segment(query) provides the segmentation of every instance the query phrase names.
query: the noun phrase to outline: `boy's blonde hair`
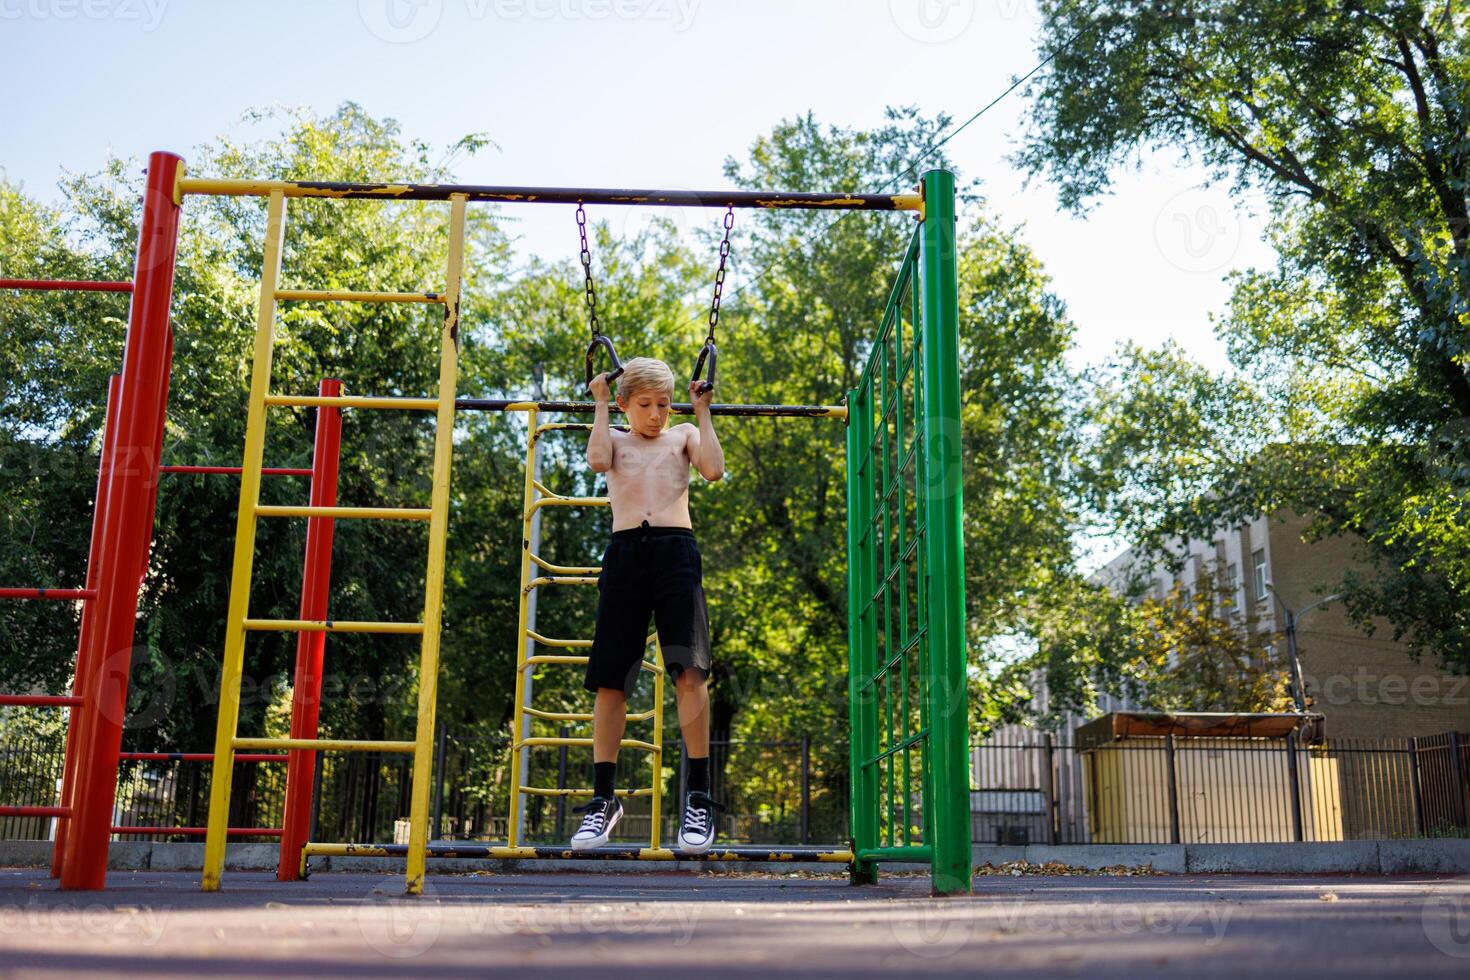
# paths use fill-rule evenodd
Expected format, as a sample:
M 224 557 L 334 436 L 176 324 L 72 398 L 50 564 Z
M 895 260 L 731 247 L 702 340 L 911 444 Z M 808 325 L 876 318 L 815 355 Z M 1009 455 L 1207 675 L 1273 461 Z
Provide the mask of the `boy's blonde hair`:
M 648 390 L 667 395 L 672 399 L 674 390 L 674 377 L 672 371 L 662 360 L 648 357 L 635 357 L 623 363 L 624 372 L 617 380 L 618 398 L 630 398 L 639 393 Z

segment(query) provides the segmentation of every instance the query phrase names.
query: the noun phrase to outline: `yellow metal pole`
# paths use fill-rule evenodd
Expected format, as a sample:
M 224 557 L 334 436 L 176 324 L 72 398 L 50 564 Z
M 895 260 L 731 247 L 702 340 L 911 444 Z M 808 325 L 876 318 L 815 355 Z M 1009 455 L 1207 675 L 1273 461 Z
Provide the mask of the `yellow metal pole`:
M 432 484 L 425 598 L 418 695 L 418 710 L 411 792 L 410 833 L 406 874 L 406 893 L 416 895 L 422 892 L 426 858 L 430 782 L 432 778 L 433 750 L 445 569 L 445 560 L 457 379 L 457 352 L 464 258 L 466 197 L 458 194 L 451 196 L 445 302 L 445 312 L 441 333 L 441 353 Z
M 654 684 L 653 732 L 652 741 L 654 747 L 651 754 L 651 825 L 650 848 L 658 850 L 661 836 L 660 822 L 662 787 L 662 765 L 664 685 L 665 674 L 661 646 L 655 634 L 654 642 L 657 667 Z
M 265 430 L 265 396 L 269 388 L 274 338 L 275 294 L 281 266 L 285 217 L 285 195 L 276 189 L 269 196 L 255 337 L 230 593 L 220 686 L 216 739 L 212 767 L 210 799 L 201 890 L 218 891 L 224 863 L 234 755 L 232 746 L 237 727 L 246 630 L 243 625 L 248 613 Z
M 527 412 L 528 438 L 522 513 L 522 541 L 516 653 L 517 664 L 513 705 L 513 734 L 510 764 L 511 779 L 507 833 L 508 846 L 515 847 L 520 845 L 518 830 L 521 805 L 520 758 L 522 752 L 523 706 L 528 628 L 528 601 L 531 572 L 530 549 L 532 516 L 535 510 L 536 490 L 534 477 L 536 441 L 538 437 L 537 410 L 533 407 Z

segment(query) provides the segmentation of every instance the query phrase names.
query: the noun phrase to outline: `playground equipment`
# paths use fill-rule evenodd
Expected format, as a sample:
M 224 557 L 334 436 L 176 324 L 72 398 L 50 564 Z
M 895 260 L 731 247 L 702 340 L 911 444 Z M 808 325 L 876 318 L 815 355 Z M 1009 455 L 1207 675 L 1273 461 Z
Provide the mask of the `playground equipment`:
M 293 761 L 287 799 L 319 751 L 399 752 L 413 755 L 408 845 L 352 845 L 305 841 L 303 814 L 288 809 L 282 836 L 282 879 L 296 876 L 312 854 L 404 855 L 407 892 L 420 893 L 427 856 L 666 860 L 682 857 L 658 846 L 657 829 L 648 848 L 614 846 L 576 853 L 560 848 L 428 844 L 428 822 L 453 420 L 455 411 L 525 411 L 531 455 L 541 434 L 586 425 L 539 422 L 539 412 L 591 412 L 591 403 L 455 398 L 466 206 L 474 202 L 577 204 L 594 337 L 586 358 L 589 381 L 599 346 L 619 367 L 611 341 L 597 331 L 583 204 L 700 206 L 726 208 L 726 229 L 708 335 L 694 374 L 714 382 L 714 329 L 734 207 L 912 211 L 920 216 L 859 384 L 843 406 L 716 405 L 715 415 L 841 418 L 848 424 L 851 848 L 714 848 L 704 860 L 822 860 L 850 864 L 853 882 L 873 881 L 881 861 L 930 862 L 935 892 L 968 891 L 970 877 L 962 551 L 960 523 L 958 345 L 953 176 L 943 170 L 924 173 L 919 194 L 883 195 L 677 191 L 187 179 L 179 157 L 155 152 L 150 160 L 116 430 L 101 464 L 107 499 L 95 593 L 97 629 L 78 660 L 81 720 L 76 733 L 78 778 L 89 786 L 74 805 L 60 872 L 63 888 L 102 888 L 116 769 L 96 761 L 117 759 L 128 670 L 117 652 L 130 650 L 138 584 L 117 569 L 137 571 L 146 552 L 172 338 L 168 316 L 179 213 L 187 195 L 258 195 L 267 198 L 266 227 L 202 885 L 209 892 L 221 885 L 233 762 L 240 752 L 287 751 Z M 308 638 L 318 672 L 325 633 L 413 634 L 420 638 L 416 731 L 412 742 L 317 738 L 315 712 L 305 706 L 300 668 L 289 739 L 241 737 L 236 730 L 244 645 L 249 632 L 290 631 Z M 354 519 L 418 520 L 429 523 L 424 611 L 418 622 L 341 622 L 329 618 L 325 584 L 296 620 L 254 620 L 248 609 L 256 524 L 259 518 Z M 340 409 L 433 411 L 437 427 L 429 508 L 342 507 L 315 492 L 308 506 L 260 505 L 266 410 L 284 405 Z M 269 379 L 278 302 L 420 302 L 443 306 L 438 391 L 424 398 L 272 394 Z M 443 290 L 408 292 L 279 289 L 288 198 L 448 201 L 449 243 Z M 529 588 L 595 582 L 593 566 L 557 565 L 532 552 L 523 540 L 520 639 L 556 646 L 558 641 L 526 629 L 525 601 Z M 528 467 L 524 522 L 540 507 L 600 500 L 559 496 L 533 480 Z M 540 662 L 582 662 L 577 656 L 526 657 L 524 641 L 518 656 L 517 694 L 526 670 Z M 517 697 L 516 752 L 564 740 L 521 738 L 521 699 Z M 584 713 L 541 713 L 551 720 L 586 720 Z M 146 465 L 117 468 L 115 460 L 136 457 Z M 538 788 L 517 785 L 513 805 Z

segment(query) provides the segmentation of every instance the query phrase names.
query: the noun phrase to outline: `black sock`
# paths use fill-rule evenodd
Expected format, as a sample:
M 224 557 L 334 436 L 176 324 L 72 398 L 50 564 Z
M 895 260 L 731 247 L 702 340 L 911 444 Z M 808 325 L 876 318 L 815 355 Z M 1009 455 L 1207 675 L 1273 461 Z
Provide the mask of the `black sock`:
M 598 797 L 611 798 L 615 797 L 614 786 L 615 762 L 594 762 L 594 795 Z
M 709 792 L 709 757 L 700 758 L 688 757 L 687 762 L 687 790 Z

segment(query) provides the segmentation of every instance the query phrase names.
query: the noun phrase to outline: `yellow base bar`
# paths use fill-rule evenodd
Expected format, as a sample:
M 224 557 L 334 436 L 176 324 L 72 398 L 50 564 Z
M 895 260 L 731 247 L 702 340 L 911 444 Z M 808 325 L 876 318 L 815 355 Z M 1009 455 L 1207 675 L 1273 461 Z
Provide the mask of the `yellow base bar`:
M 563 655 L 537 655 L 525 659 L 521 669 L 538 664 L 586 664 L 589 658 L 585 656 Z M 657 674 L 661 672 L 660 665 L 644 661 L 642 665 L 643 669 Z
M 474 852 L 473 857 L 495 859 L 558 859 L 572 856 L 571 848 L 551 848 L 494 846 L 466 843 L 462 849 Z M 396 853 L 384 845 L 372 844 L 317 843 L 309 842 L 302 846 L 302 861 L 311 856 L 340 856 L 401 857 L 402 853 Z M 737 856 L 729 859 L 734 861 L 779 860 L 795 860 L 796 856 L 778 846 L 754 845 L 741 845 L 745 850 L 767 852 L 768 857 Z M 665 848 L 638 848 L 635 861 L 670 861 L 689 860 L 690 856 Z M 851 864 L 853 857 L 851 850 L 835 850 L 815 853 L 800 859 L 822 863 Z M 717 844 L 714 852 L 725 850 Z M 700 855 L 704 859 L 710 859 L 708 855 Z
M 549 638 L 527 628 L 525 635 L 541 645 L 559 648 L 590 648 L 593 644 L 593 640 Z
M 349 621 L 260 620 L 247 619 L 243 621 L 243 628 L 252 631 L 283 631 L 306 632 L 401 634 L 422 634 L 424 626 L 420 623 Z
M 443 304 L 445 300 L 442 294 L 429 292 L 386 292 L 330 290 L 277 290 L 274 297 L 278 300 L 301 301 L 326 301 L 380 303 L 418 303 Z
M 570 566 L 558 565 L 547 561 L 534 554 L 530 554 L 529 557 L 531 561 L 544 570 L 554 574 L 567 575 L 595 575 L 601 572 L 601 566 Z
M 283 506 L 265 505 L 255 507 L 255 514 L 262 517 L 309 517 L 406 520 L 429 520 L 433 511 L 428 508 L 391 508 L 345 507 Z
M 266 395 L 265 404 L 275 406 L 331 407 L 373 409 L 436 410 L 438 405 L 437 399 L 426 398 L 359 396 Z
M 231 747 L 237 750 L 298 749 L 322 751 L 349 751 L 399 753 L 413 753 L 416 743 L 407 741 L 368 741 L 324 739 L 258 738 L 237 738 L 232 740 Z
M 530 506 L 528 514 L 543 506 L 610 506 L 610 500 L 605 497 L 541 497 L 534 501 Z

